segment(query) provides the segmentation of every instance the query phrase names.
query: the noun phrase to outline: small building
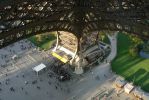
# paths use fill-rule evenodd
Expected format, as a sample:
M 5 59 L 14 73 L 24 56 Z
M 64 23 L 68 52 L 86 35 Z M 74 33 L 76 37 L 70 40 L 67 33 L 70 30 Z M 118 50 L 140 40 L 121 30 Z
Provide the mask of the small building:
M 133 95 L 139 99 L 143 99 L 144 92 L 139 88 L 135 88 L 133 92 Z
M 124 87 L 124 91 L 129 94 L 134 88 L 134 87 L 131 83 L 127 83 Z
M 149 96 L 149 93 L 145 92 L 143 92 L 143 100 L 148 100 Z
M 119 77 L 117 78 L 116 78 L 115 82 L 115 86 L 118 88 L 123 88 L 123 87 L 126 83 L 127 82 L 123 79 L 125 78 Z

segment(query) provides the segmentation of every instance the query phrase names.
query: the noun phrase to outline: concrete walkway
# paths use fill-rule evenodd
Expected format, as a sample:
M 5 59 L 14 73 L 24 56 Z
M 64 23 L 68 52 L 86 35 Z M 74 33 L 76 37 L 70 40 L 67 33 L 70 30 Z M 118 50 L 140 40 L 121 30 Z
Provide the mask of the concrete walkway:
M 108 35 L 107 35 L 110 41 L 111 45 L 111 52 L 107 58 L 107 61 L 110 62 L 116 57 L 117 53 L 117 34 L 119 33 L 114 33 L 112 36 Z

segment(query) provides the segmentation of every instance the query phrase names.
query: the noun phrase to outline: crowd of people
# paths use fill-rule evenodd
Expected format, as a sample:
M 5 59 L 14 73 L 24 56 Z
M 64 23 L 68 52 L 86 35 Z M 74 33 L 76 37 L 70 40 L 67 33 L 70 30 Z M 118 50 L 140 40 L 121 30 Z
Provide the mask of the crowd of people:
M 27 40 L 22 40 L 18 42 L 17 42 L 6 47 L 0 50 L 0 67 L 2 67 L 6 69 L 7 69 L 7 72 L 5 74 L 6 76 L 7 79 L 2 82 L 0 80 L 0 92 L 4 91 L 3 90 L 4 85 L 11 87 L 9 89 L 10 92 L 16 92 L 16 89 L 17 91 L 19 87 L 21 91 L 24 91 L 25 95 L 26 94 L 27 96 L 28 92 L 25 88 L 24 86 L 18 87 L 12 86 L 11 81 L 11 79 L 7 77 L 10 77 L 6 74 L 9 74 L 7 73 L 9 70 L 8 71 L 7 66 L 10 66 L 7 64 L 13 60 L 15 60 L 11 58 L 15 55 L 20 56 L 26 52 L 27 52 L 35 46 L 30 42 Z M 65 68 L 62 67 L 64 64 L 60 62 L 61 61 L 55 59 L 56 63 L 55 65 L 55 62 L 50 66 L 49 67 L 51 71 L 49 71 L 47 75 L 50 78 L 48 79 L 53 78 L 54 78 L 59 81 L 61 81 L 70 80 L 71 76 L 65 69 Z M 48 84 L 51 85 L 53 84 L 56 90 L 57 89 L 63 90 L 65 91 L 69 91 L 69 89 L 63 89 L 63 87 L 59 84 L 61 83 L 56 83 L 56 84 L 49 81 L 48 80 Z M 25 86 L 29 85 L 30 84 L 35 85 L 33 84 L 38 84 L 38 82 L 37 78 L 36 80 L 28 81 L 29 80 L 24 80 L 24 82 Z M 25 79 L 26 75 L 24 74 L 20 75 L 22 76 L 16 75 L 16 79 L 17 78 L 23 77 L 21 78 Z M 40 85 L 38 85 L 35 87 L 39 90 L 41 89 Z M 42 79 L 39 80 L 41 83 L 42 81 Z M 52 59 L 54 59 L 53 57 Z M 1 97 L 0 99 L 1 100 Z
M 48 86 L 52 86 L 56 88 L 54 89 L 61 91 L 69 93 L 70 92 L 69 88 L 65 87 L 62 86 L 58 80 L 57 82 L 57 76 L 54 72 L 50 71 L 49 70 L 47 74 L 46 72 L 47 78 L 48 76 L 48 81 L 41 79 L 43 78 L 35 78 L 37 79 L 32 78 L 34 79 L 30 78 L 28 81 L 26 77 L 30 77 L 28 74 L 24 74 L 20 73 L 22 74 L 18 74 L 14 77 L 17 78 L 14 80 L 19 79 L 20 79 L 24 81 L 24 84 L 22 84 L 18 86 L 14 85 L 13 87 L 13 82 L 11 81 L 15 81 L 9 78 L 4 79 L 6 80 L 0 81 L 0 93 L 4 92 L 2 91 L 7 91 L 7 90 L 5 90 L 6 85 L 8 88 L 8 93 L 8 95 L 10 91 L 11 92 L 15 93 L 20 92 L 21 94 L 21 90 L 25 95 L 29 95 L 28 94 L 32 92 L 30 91 L 29 90 L 28 92 L 27 87 L 31 85 L 33 87 L 34 85 L 36 89 L 40 91 L 42 88 L 39 83 L 43 83 L 41 82 L 45 83 L 46 82 L 50 85 Z M 1 98 L 0 96 L 0 100 L 4 100 Z M 48 94 L 48 90 L 46 93 Z
M 28 51 L 29 50 L 35 46 L 29 41 L 27 40 L 22 40 L 20 41 L 15 43 L 1 49 L 0 50 L 0 66 L 7 66 L 7 63 L 11 61 L 13 56 L 15 55 L 19 55 L 23 54 L 23 53 Z
M 57 78 L 59 81 L 63 81 L 70 80 L 71 79 L 71 75 L 68 70 L 68 67 L 65 67 L 69 65 L 65 64 L 56 58 L 52 58 L 53 60 L 54 61 L 50 62 L 49 69 L 53 71 L 57 76 Z M 49 76 L 51 76 L 50 74 Z
M 53 58 L 55 61 L 56 62 L 51 62 L 49 63 L 53 63 L 50 67 L 49 65 L 49 70 L 47 70 L 47 76 L 49 80 L 49 81 L 46 82 L 51 86 L 52 84 L 54 88 L 55 87 L 56 90 L 59 90 L 64 92 L 68 92 L 68 93 L 70 92 L 69 88 L 64 87 L 66 88 L 62 87 L 64 86 L 60 86 L 62 85 L 58 82 L 68 80 L 71 78 L 69 73 L 67 73 L 67 71 L 61 66 L 64 66 L 64 64 L 57 59 Z M 40 86 L 41 85 L 37 83 L 41 82 L 39 83 L 43 82 L 43 79 L 40 78 L 34 79 L 31 78 L 31 80 L 27 80 L 26 77 L 30 77 L 27 74 L 21 73 L 21 75 L 19 74 L 16 75 L 16 78 L 19 79 L 19 78 L 23 79 L 24 83 L 24 85 L 19 87 L 20 86 L 16 87 L 18 86 L 13 86 L 12 82 L 10 82 L 14 80 L 7 77 L 10 77 L 8 76 L 5 77 L 8 78 L 2 81 L 0 81 L 0 92 L 2 93 L 4 89 L 3 87 L 7 86 L 8 87 L 9 87 L 8 91 L 15 93 L 19 92 L 18 91 L 18 90 L 24 92 L 25 95 L 28 95 L 30 91 L 29 91 L 25 88 L 30 85 L 36 85 L 37 90 L 41 91 L 40 90 L 43 88 Z M 51 79 L 58 80 L 54 82 L 55 81 L 51 81 Z M 0 99 L 1 100 L 2 100 L 1 96 Z M 48 92 L 47 93 L 48 95 Z

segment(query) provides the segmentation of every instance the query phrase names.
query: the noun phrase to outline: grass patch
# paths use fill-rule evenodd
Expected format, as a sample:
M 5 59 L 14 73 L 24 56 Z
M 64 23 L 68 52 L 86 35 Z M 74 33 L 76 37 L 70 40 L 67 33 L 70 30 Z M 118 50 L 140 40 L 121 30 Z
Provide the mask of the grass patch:
M 47 35 L 42 35 L 41 37 L 41 41 L 38 41 L 37 37 L 35 36 L 33 36 L 27 39 L 29 40 L 36 46 L 42 49 L 48 50 L 52 45 L 55 41 L 56 39 L 56 37 L 54 33 L 50 33 L 48 34 L 44 33 Z
M 119 34 L 118 35 L 118 49 L 117 56 L 112 62 L 112 70 L 118 74 L 122 76 L 128 81 L 134 82 L 135 85 L 140 86 L 141 86 L 142 89 L 148 92 L 149 92 L 149 59 L 145 59 L 140 57 L 141 56 L 134 57 L 130 56 L 129 53 L 129 47 L 134 44 L 132 44 L 131 41 L 127 35 L 121 33 Z

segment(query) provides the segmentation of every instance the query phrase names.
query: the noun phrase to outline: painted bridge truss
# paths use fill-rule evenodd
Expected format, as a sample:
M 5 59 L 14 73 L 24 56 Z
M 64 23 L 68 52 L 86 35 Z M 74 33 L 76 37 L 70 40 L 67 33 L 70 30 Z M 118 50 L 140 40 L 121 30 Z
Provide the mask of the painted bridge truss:
M 137 35 L 144 39 L 149 39 L 149 0 L 1 0 L 0 3 L 0 48 L 4 47 L 12 43 L 25 38 L 38 34 L 51 31 L 65 31 L 70 32 L 77 36 L 79 38 L 84 34 L 88 33 L 92 31 L 110 30 L 113 31 L 123 31 L 128 32 L 128 33 Z

